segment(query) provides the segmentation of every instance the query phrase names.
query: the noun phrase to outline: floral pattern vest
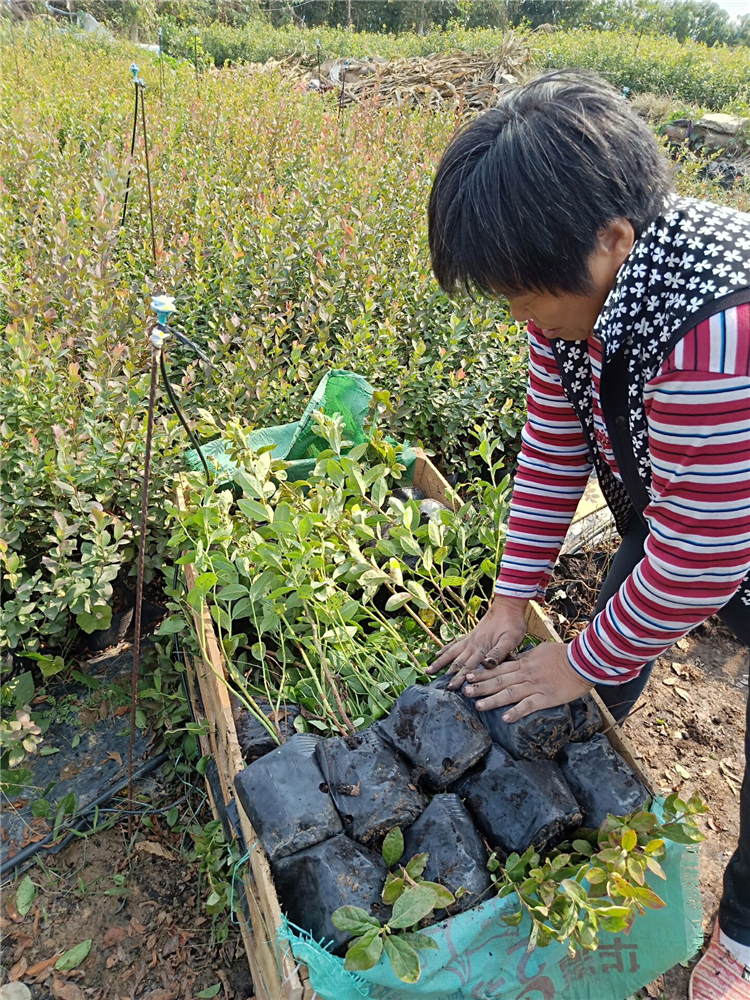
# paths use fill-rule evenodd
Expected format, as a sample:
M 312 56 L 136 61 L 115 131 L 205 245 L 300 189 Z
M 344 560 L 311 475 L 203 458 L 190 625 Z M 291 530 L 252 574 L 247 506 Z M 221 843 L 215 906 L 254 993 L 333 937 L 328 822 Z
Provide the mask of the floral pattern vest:
M 603 493 L 614 516 L 618 531 L 623 535 L 634 516 L 642 517 L 651 497 L 651 467 L 643 392 L 683 336 L 709 317 L 750 300 L 750 215 L 693 199 L 669 197 L 663 214 L 641 235 L 621 268 L 593 331 L 602 342 L 601 405 L 622 483 L 615 477 L 599 451 L 594 432 L 591 371 L 586 341 L 551 340 L 566 395 L 581 422 Z M 750 605 L 750 573 L 739 589 L 739 598 Z

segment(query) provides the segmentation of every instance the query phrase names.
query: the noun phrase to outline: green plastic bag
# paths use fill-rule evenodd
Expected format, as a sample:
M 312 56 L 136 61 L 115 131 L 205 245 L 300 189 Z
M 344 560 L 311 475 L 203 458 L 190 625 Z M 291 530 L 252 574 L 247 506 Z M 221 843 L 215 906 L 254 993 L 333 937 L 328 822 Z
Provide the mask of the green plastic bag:
M 287 473 L 290 482 L 305 479 L 313 472 L 318 454 L 327 447 L 327 443 L 313 432 L 313 412 L 320 411 L 329 417 L 339 413 L 343 418 L 346 438 L 355 446 L 367 440 L 364 428 L 374 389 L 361 375 L 344 370 L 333 369 L 322 378 L 299 421 L 252 431 L 247 438 L 254 451 L 273 444 L 272 457 L 291 463 Z M 202 446 L 203 454 L 218 464 L 219 470 L 217 476 L 219 482 L 230 482 L 237 467 L 229 455 L 227 443 L 221 437 Z M 198 452 L 191 448 L 185 455 L 186 464 L 191 471 L 200 471 L 202 466 Z M 415 461 L 414 453 L 407 449 L 402 459 L 408 468 L 404 478 L 411 479 Z

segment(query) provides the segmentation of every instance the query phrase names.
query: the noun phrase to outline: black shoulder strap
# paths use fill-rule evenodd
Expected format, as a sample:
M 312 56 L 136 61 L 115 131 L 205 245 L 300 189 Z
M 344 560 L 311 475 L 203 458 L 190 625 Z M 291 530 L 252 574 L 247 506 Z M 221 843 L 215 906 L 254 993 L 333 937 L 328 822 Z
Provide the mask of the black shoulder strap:
M 631 436 L 629 414 L 629 382 L 627 356 L 623 349 L 603 365 L 601 383 L 601 401 L 610 440 L 620 476 L 632 503 L 641 518 L 651 499 L 643 479 L 639 473 Z M 681 340 L 698 325 L 711 317 L 729 309 L 750 302 L 750 287 L 744 287 L 720 298 L 712 300 L 690 316 L 663 347 L 662 359 L 667 358 Z

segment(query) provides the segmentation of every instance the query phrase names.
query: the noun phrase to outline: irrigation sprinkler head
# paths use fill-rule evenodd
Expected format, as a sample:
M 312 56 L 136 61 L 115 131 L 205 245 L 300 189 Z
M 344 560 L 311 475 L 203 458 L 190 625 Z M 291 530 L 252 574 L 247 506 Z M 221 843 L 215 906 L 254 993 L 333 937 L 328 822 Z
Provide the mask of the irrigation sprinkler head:
M 160 325 L 156 325 L 152 330 L 150 336 L 150 341 L 153 347 L 159 349 L 163 347 L 165 340 L 171 335 Z
M 151 298 L 151 309 L 157 314 L 157 322 L 160 327 L 166 326 L 170 317 L 176 310 L 176 308 L 173 296 L 165 295 L 160 295 Z
M 132 74 L 134 82 L 140 82 L 138 77 L 139 69 L 138 65 L 135 62 L 131 64 L 130 70 Z

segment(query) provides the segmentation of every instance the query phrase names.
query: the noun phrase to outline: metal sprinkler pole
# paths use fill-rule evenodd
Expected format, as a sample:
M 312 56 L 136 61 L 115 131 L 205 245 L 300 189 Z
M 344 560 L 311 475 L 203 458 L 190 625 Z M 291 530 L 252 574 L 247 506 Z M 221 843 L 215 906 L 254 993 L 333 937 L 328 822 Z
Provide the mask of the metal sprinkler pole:
M 319 87 L 322 98 L 323 95 L 323 90 L 321 74 L 321 45 L 320 40 L 316 40 L 317 56 L 317 64 Z
M 198 55 L 197 45 L 198 35 L 198 30 L 196 27 L 194 30 L 194 62 L 195 68 L 196 86 L 199 87 Z
M 135 738 L 141 639 L 143 590 L 144 583 L 148 509 L 153 431 L 159 364 L 164 342 L 169 335 L 164 327 L 170 314 L 175 310 L 173 299 L 167 296 L 161 296 L 152 300 L 152 306 L 157 314 L 157 324 L 152 331 L 150 341 L 152 347 L 150 385 L 142 494 L 134 621 L 133 662 L 131 677 L 130 735 L 128 750 L 128 801 L 130 809 L 134 808 L 133 789 L 133 754 Z M 134 830 L 134 818 L 131 814 L 129 818 L 129 836 L 132 837 Z

